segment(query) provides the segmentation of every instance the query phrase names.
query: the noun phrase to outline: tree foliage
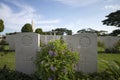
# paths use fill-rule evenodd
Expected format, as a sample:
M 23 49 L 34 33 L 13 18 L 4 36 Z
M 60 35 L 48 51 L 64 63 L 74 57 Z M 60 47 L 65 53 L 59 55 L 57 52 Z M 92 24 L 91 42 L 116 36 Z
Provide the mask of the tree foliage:
M 37 28 L 35 31 L 35 33 L 42 34 L 43 34 L 43 30 L 41 28 Z
M 3 32 L 4 28 L 4 22 L 1 18 L 0 20 L 0 32 Z
M 107 32 L 108 31 L 100 30 L 100 31 L 89 28 L 85 29 L 82 29 L 77 31 L 78 35 L 80 33 L 95 33 L 99 36 L 103 36 L 108 35 Z
M 107 33 L 106 35 L 107 31 L 101 30 L 100 31 L 92 29 L 93 28 L 89 28 L 85 29 L 82 29 L 77 31 L 78 35 L 80 33 L 95 33 L 99 36 L 103 36 L 107 35 Z
M 108 18 L 102 21 L 104 25 L 111 26 L 113 26 L 120 27 L 120 10 L 118 10 L 118 11 L 110 13 L 110 14 L 106 16 Z
M 99 31 L 89 28 L 85 29 L 82 29 L 77 31 L 77 33 L 97 33 Z
M 53 34 L 55 30 L 57 36 L 58 35 L 64 35 L 65 32 L 67 35 L 72 35 L 72 30 L 69 30 L 65 28 L 57 28 L 54 30 L 52 30 Z
M 112 36 L 116 36 L 120 34 L 120 29 L 116 29 L 115 31 L 114 29 L 110 35 Z
M 22 27 L 21 32 L 33 32 L 32 25 L 28 23 L 27 23 Z

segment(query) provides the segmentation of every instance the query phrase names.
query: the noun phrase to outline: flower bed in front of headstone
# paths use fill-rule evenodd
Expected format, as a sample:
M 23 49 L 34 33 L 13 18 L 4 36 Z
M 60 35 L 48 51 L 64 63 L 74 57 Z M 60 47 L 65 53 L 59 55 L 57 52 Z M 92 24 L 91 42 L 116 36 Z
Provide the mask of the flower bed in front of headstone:
M 36 61 L 35 61 L 37 69 L 37 73 L 39 77 L 43 80 L 75 80 L 75 71 L 74 69 L 76 64 L 79 59 L 79 57 L 78 53 L 70 51 L 67 47 L 67 46 L 64 42 L 63 40 L 55 40 L 57 41 L 50 42 L 46 45 L 42 47 L 41 48 L 40 52 L 37 55 Z

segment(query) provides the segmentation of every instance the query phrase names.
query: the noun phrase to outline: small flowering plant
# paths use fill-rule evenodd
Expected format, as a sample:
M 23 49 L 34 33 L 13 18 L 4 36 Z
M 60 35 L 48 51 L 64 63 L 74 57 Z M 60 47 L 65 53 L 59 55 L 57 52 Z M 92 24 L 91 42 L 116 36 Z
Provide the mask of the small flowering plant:
M 40 52 L 37 55 L 35 63 L 37 68 L 37 72 L 39 76 L 42 80 L 73 80 L 74 78 L 74 67 L 78 60 L 79 60 L 79 56 L 78 53 L 74 52 L 72 52 L 68 49 L 66 44 L 65 44 L 63 40 L 56 40 L 52 42 L 50 42 L 46 45 L 42 47 L 41 48 Z

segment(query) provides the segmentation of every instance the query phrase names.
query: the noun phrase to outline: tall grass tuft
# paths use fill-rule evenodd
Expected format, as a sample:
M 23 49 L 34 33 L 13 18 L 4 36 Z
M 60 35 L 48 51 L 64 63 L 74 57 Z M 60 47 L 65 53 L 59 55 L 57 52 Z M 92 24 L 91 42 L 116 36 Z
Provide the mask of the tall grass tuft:
M 113 79 L 118 80 L 120 79 L 120 62 L 115 60 L 115 61 L 110 62 L 106 61 L 103 62 L 107 65 L 107 68 L 108 66 L 107 72 L 110 73 L 113 78 Z

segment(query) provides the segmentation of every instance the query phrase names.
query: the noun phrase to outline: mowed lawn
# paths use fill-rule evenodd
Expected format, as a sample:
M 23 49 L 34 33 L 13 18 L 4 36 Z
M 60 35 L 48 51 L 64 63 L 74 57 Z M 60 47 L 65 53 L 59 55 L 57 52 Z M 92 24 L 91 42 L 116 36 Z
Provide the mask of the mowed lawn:
M 0 68 L 1 68 L 5 65 L 9 68 L 13 70 L 15 70 L 15 53 L 14 52 L 10 52 L 5 54 L 2 52 L 0 52 Z
M 106 66 L 103 62 L 103 60 L 110 61 L 114 61 L 115 60 L 120 61 L 120 54 L 105 54 L 101 53 L 103 54 L 98 54 L 98 72 L 104 71 L 107 67 Z M 13 52 L 7 53 L 9 54 L 3 54 L 1 51 L 0 54 L 0 67 L 1 69 L 4 65 L 8 65 L 6 66 L 13 70 L 15 70 L 15 53 Z
M 119 61 L 120 63 L 120 53 L 118 54 L 108 54 L 100 53 L 102 54 L 98 54 L 98 72 L 104 71 L 107 67 L 104 62 L 103 60 L 111 62 L 115 60 Z

